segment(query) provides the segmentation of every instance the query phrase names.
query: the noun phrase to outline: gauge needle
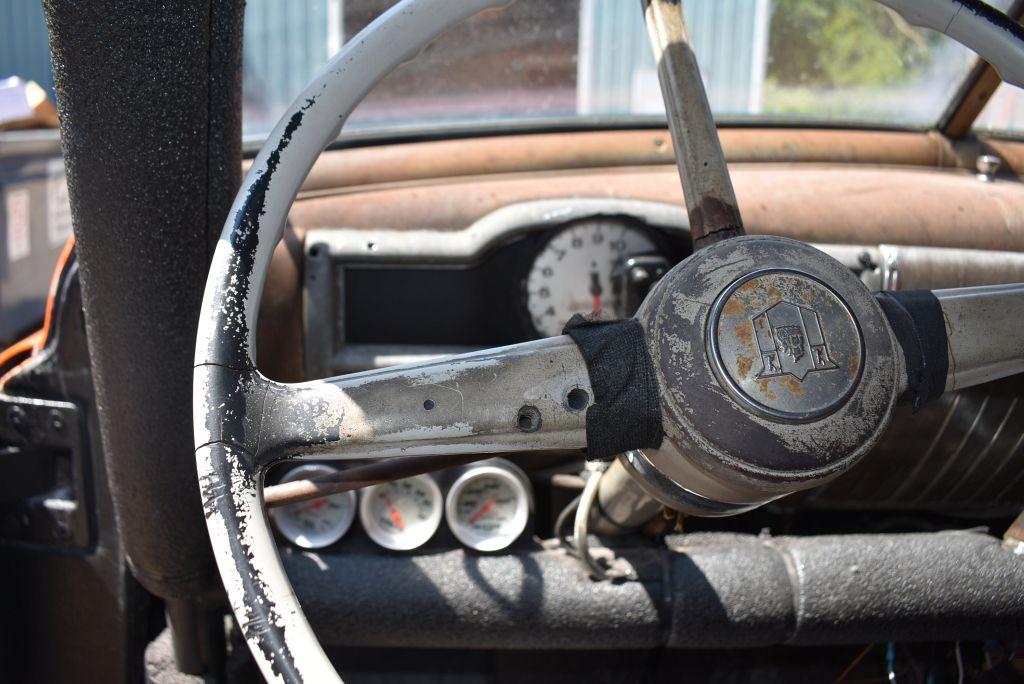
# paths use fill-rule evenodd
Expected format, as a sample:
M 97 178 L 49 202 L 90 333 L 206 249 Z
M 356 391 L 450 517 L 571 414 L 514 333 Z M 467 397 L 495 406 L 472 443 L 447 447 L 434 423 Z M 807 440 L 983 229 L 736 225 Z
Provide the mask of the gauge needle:
M 317 509 L 327 504 L 328 500 L 324 498 L 312 502 L 295 510 L 295 513 L 301 513 Z
M 391 519 L 395 525 L 399 530 L 404 530 L 404 522 L 401 515 L 398 510 L 394 507 L 389 498 L 385 495 L 383 499 L 389 509 Z
M 590 272 L 591 281 L 590 292 L 593 299 L 593 308 L 594 312 L 599 312 L 602 306 L 601 302 L 602 288 L 600 282 L 600 277 L 597 271 Z
M 468 522 L 472 524 L 476 522 L 490 510 L 496 502 L 496 498 L 492 498 L 481 506 L 479 510 L 470 517 Z

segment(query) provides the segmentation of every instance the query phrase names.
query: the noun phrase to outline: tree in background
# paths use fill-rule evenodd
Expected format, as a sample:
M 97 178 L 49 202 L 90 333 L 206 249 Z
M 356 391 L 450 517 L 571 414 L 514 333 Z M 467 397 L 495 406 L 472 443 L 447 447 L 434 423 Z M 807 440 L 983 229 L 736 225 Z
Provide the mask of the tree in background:
M 932 49 L 940 39 L 939 34 L 910 26 L 895 12 L 868 0 L 774 0 L 770 31 L 768 78 L 780 87 L 809 86 L 821 88 L 838 88 L 855 86 L 892 85 L 919 75 L 931 63 Z

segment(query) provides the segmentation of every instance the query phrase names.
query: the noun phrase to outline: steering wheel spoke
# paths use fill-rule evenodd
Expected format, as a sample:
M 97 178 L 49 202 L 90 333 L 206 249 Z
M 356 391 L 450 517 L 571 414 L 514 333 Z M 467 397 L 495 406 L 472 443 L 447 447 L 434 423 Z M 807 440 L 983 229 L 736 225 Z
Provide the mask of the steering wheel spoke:
M 718 241 L 746 234 L 744 228 L 715 123 L 690 37 L 687 31 L 682 3 L 677 0 L 641 0 L 648 34 L 656 65 L 683 189 L 694 248 L 699 249 Z
M 585 414 L 593 395 L 583 358 L 570 337 L 562 336 L 486 351 L 294 385 L 266 382 L 257 452 L 261 461 L 289 458 L 357 458 L 516 451 L 581 449 L 586 446 Z
M 194 418 L 198 445 L 224 443 L 245 451 L 260 466 L 291 458 L 346 459 L 445 454 L 543 450 L 578 450 L 586 447 L 586 410 L 594 399 L 586 367 L 578 347 L 567 335 L 396 367 L 295 384 L 282 384 L 267 379 L 254 370 L 238 370 L 214 364 L 199 365 L 195 372 L 198 401 Z
M 941 307 L 947 337 L 948 353 L 948 369 L 944 389 L 948 392 L 962 389 L 1011 375 L 1024 372 L 1024 326 L 1020 317 L 1024 311 L 1024 284 L 1007 284 L 937 290 L 933 292 Z

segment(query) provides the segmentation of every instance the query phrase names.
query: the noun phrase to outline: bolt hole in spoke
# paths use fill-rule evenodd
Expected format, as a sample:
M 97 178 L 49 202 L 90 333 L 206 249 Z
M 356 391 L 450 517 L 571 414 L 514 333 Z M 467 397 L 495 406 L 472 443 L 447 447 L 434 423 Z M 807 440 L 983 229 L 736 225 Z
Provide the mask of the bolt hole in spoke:
M 590 399 L 589 395 L 583 388 L 574 388 L 567 393 L 566 398 L 566 404 L 570 410 L 579 412 L 583 410 L 588 406 Z
M 428 399 L 423 402 L 423 408 L 428 411 L 434 409 L 436 405 L 432 399 Z
M 542 422 L 540 411 L 535 407 L 526 405 L 519 409 L 517 416 L 517 426 L 520 431 L 527 433 L 537 432 L 540 429 Z

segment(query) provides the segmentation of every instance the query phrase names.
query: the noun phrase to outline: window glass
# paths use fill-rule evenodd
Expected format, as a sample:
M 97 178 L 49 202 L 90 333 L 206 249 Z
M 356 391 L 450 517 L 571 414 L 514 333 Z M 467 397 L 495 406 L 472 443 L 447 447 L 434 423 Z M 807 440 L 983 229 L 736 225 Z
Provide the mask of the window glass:
M 843 123 L 892 126 L 933 126 L 973 63 L 976 56 L 943 35 L 908 25 L 899 15 L 872 0 L 687 0 L 684 6 L 713 110 L 718 119 L 777 123 Z M 456 27 L 427 47 L 417 59 L 398 68 L 357 108 L 347 130 L 475 123 L 504 125 L 537 120 L 657 120 L 664 117 L 659 86 L 639 7 L 635 0 L 520 0 L 504 8 L 484 12 Z M 264 135 L 309 79 L 342 44 L 393 3 L 389 0 L 249 0 L 247 4 L 244 72 L 245 130 L 248 135 Z
M 974 123 L 975 131 L 1018 134 L 1024 133 L 1024 91 L 1016 87 L 1002 83 Z

